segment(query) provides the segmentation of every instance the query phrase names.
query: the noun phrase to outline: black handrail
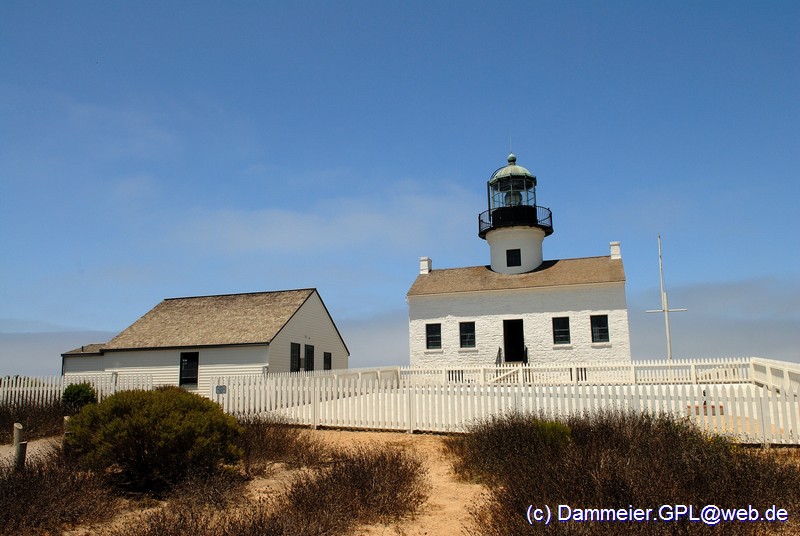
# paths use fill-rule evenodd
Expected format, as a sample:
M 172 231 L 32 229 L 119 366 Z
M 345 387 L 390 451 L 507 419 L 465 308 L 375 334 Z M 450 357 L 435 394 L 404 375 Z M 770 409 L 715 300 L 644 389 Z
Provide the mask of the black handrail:
M 479 237 L 485 238 L 486 233 L 492 229 L 511 226 L 533 226 L 538 227 L 544 230 L 546 236 L 553 233 L 552 218 L 552 213 L 550 209 L 542 206 L 532 206 L 525 205 L 513 207 L 503 207 L 487 210 L 478 215 L 479 225 Z

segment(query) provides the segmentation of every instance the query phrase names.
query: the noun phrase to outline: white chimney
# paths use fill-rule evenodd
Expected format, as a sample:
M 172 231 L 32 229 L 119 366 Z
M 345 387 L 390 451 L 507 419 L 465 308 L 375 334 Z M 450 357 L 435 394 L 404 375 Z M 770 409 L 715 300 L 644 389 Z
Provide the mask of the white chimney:
M 427 274 L 431 271 L 432 267 L 432 260 L 428 257 L 420 257 L 420 274 L 423 275 Z
M 611 259 L 621 259 L 621 247 L 619 241 L 614 241 L 610 243 L 610 255 Z

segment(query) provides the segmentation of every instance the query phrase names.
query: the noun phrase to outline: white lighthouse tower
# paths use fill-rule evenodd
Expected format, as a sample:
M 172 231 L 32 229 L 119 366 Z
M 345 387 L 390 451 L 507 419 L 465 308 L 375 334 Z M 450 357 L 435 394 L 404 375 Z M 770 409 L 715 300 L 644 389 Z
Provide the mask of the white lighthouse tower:
M 516 157 L 513 153 L 508 156 L 508 164 L 494 172 L 487 183 L 487 194 L 488 210 L 479 215 L 479 237 L 486 240 L 490 245 L 491 268 L 494 272 L 505 274 L 520 274 L 533 271 L 543 263 L 542 243 L 545 237 L 553 233 L 552 214 L 549 208 L 538 206 L 536 198 L 537 178 L 525 168 L 516 164 Z

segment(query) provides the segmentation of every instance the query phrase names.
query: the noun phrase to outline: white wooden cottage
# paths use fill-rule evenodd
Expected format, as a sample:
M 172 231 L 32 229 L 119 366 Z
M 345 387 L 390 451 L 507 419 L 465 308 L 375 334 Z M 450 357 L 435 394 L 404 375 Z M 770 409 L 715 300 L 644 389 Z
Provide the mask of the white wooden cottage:
M 609 256 L 543 261 L 542 245 L 544 238 L 553 232 L 551 211 L 536 202 L 536 177 L 523 167 L 516 165 L 516 157 L 511 153 L 507 165 L 493 173 L 487 184 L 488 210 L 479 215 L 479 236 L 490 244 L 491 265 L 434 270 L 430 259 L 424 256 L 420 262 L 420 272 L 407 295 L 409 315 L 410 361 L 412 366 L 440 367 L 485 366 L 506 363 L 615 363 L 631 361 L 624 271 L 619 242 L 611 242 Z
M 151 374 L 155 385 L 178 385 L 201 394 L 208 394 L 211 376 L 348 368 L 349 351 L 316 288 L 295 290 L 165 299 L 133 324 L 107 343 L 89 345 L 62 354 L 62 373 L 67 376 L 98 373 Z

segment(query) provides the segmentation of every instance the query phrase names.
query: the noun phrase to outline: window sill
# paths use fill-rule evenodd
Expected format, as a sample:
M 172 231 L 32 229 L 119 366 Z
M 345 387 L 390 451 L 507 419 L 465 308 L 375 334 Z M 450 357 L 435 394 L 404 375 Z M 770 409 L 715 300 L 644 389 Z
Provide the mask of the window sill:
M 555 350 L 571 350 L 573 349 L 573 345 L 571 344 L 554 344 L 552 348 Z
M 459 348 L 458 353 L 466 353 L 464 354 L 473 353 L 477 353 L 480 351 L 476 348 Z
M 443 349 L 426 349 L 425 351 L 424 349 L 424 354 L 428 355 L 439 354 L 444 354 Z
M 612 346 L 610 342 L 603 342 L 601 343 L 592 343 L 591 346 L 593 348 L 611 348 Z

